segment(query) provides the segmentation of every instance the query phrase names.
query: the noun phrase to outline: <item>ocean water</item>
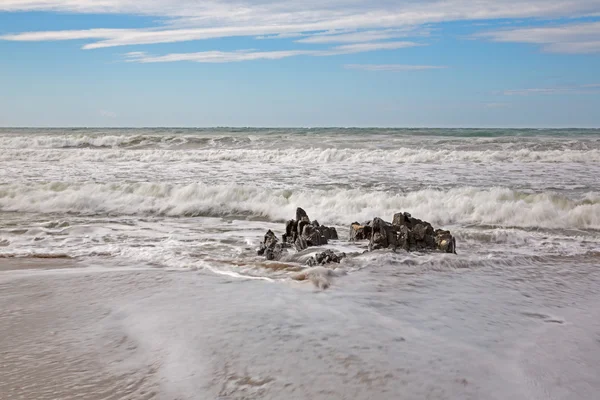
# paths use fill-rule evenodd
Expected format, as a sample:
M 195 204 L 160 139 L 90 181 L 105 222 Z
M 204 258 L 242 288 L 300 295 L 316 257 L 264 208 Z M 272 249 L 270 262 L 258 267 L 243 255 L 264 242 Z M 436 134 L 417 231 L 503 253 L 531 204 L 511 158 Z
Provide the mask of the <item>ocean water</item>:
M 137 347 L 136 363 L 152 367 L 158 389 L 122 398 L 209 398 L 411 399 L 415 398 L 532 399 L 594 399 L 600 388 L 599 269 L 600 261 L 600 130 L 366 129 L 0 129 L 0 264 L 13 259 L 75 259 L 75 272 L 6 271 L 2 278 L 44 276 L 65 300 L 55 312 L 79 302 L 69 288 L 78 273 L 93 274 L 96 286 L 85 289 L 119 313 L 119 327 Z M 289 255 L 275 264 L 256 256 L 256 248 L 267 229 L 283 234 L 285 221 L 294 217 L 296 207 L 303 207 L 312 219 L 336 227 L 341 237 L 329 247 L 356 254 L 328 273 L 315 271 L 333 284 L 326 292 L 292 278 L 317 248 Z M 451 230 L 457 240 L 458 255 L 379 252 L 362 254 L 366 246 L 347 243 L 349 223 L 380 217 L 390 221 L 395 212 L 407 212 L 438 227 Z M 143 273 L 129 295 L 110 292 L 123 271 Z M 114 321 L 93 332 L 97 341 L 114 332 Z M 156 286 L 155 273 L 166 283 Z M 85 321 L 99 323 L 90 313 Z

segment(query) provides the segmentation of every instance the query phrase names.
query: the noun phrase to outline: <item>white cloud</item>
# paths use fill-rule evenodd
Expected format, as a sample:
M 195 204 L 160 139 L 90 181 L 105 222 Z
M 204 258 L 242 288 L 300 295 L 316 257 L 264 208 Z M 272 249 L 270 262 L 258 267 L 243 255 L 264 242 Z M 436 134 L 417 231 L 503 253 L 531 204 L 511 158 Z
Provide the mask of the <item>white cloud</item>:
M 239 0 L 234 2 L 223 0 L 156 0 L 148 1 L 114 0 L 1 0 L 0 11 L 51 11 L 77 13 L 100 13 L 131 14 L 161 17 L 163 23 L 151 29 L 99 29 L 58 31 L 24 32 L 6 35 L 0 38 L 7 40 L 33 41 L 82 39 L 94 41 L 86 44 L 84 48 L 91 49 L 117 46 L 175 42 L 237 36 L 274 36 L 278 35 L 319 34 L 308 39 L 308 43 L 323 43 L 328 40 L 335 40 L 339 43 L 352 43 L 395 38 L 388 30 L 448 21 L 497 19 L 506 18 L 548 18 L 592 15 L 600 13 L 599 0 L 419 0 L 392 1 L 388 0 L 363 1 L 359 0 Z M 336 39 L 328 38 L 318 32 L 356 31 L 339 35 Z M 576 50 L 589 52 L 595 46 L 590 40 Z
M 263 40 L 270 39 L 282 39 L 295 38 L 302 37 L 306 36 L 306 34 L 300 33 L 280 33 L 282 34 L 272 35 L 264 35 L 255 37 L 255 39 Z
M 264 59 L 279 59 L 302 55 L 312 55 L 313 52 L 309 51 L 252 51 L 242 50 L 244 51 L 223 52 L 225 51 L 210 51 L 190 53 L 175 53 L 159 56 L 154 56 L 138 52 L 125 54 L 127 61 L 131 62 L 146 63 L 158 63 L 184 61 L 190 61 L 202 63 L 220 63 L 237 62 Z
M 236 51 L 208 51 L 189 53 L 174 53 L 158 56 L 150 55 L 144 52 L 129 52 L 124 55 L 127 62 L 148 63 L 162 63 L 167 62 L 190 61 L 202 63 L 222 63 L 248 61 L 264 59 L 272 60 L 298 56 L 331 56 L 345 54 L 350 54 L 380 50 L 386 50 L 417 46 L 417 43 L 409 42 L 384 42 L 382 43 L 365 43 L 337 46 L 327 50 L 293 50 L 271 51 L 240 50 Z
M 500 93 L 507 96 L 519 96 L 542 95 L 574 94 L 591 94 L 600 93 L 600 84 L 594 83 L 588 84 L 567 86 L 563 86 L 544 88 L 534 88 L 520 89 L 506 90 Z
M 332 50 L 323 52 L 322 55 L 329 55 L 348 54 L 365 52 L 381 50 L 389 50 L 412 47 L 419 46 L 421 45 L 415 42 L 405 41 L 394 41 L 392 42 L 359 43 L 345 45 L 335 46 Z
M 600 52 L 600 22 L 584 22 L 580 23 L 574 23 L 555 26 L 550 26 L 492 31 L 476 35 L 480 37 L 488 38 L 496 42 L 503 42 L 524 43 L 539 44 L 545 52 L 574 54 L 581 53 L 596 53 Z
M 403 30 L 397 29 L 392 30 L 379 30 L 357 31 L 346 33 L 329 32 L 314 34 L 296 41 L 299 43 L 322 44 L 337 43 L 357 43 L 370 42 L 405 37 L 426 36 L 429 32 L 425 30 L 417 31 L 410 29 Z
M 393 72 L 412 71 L 427 70 L 444 69 L 448 67 L 446 66 L 420 65 L 391 64 L 348 64 L 343 67 L 347 69 L 370 71 L 372 72 L 385 71 Z

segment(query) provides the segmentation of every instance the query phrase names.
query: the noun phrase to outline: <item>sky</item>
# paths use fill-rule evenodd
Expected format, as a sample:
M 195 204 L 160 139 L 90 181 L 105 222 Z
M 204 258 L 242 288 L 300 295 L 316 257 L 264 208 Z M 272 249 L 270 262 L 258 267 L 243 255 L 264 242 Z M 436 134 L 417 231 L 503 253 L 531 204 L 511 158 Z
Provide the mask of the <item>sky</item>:
M 288 127 L 600 127 L 600 0 L 263 0 L 139 0 L 0 0 L 0 127 L 144 127 L 165 126 L 188 127 L 233 126 Z

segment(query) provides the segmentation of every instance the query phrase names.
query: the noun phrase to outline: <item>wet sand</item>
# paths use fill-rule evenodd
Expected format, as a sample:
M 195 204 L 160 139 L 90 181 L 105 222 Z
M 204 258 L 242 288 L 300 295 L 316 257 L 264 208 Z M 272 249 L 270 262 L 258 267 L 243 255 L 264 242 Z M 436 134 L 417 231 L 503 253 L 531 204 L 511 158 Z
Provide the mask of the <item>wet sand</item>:
M 524 297 L 491 271 L 435 272 L 412 276 L 390 274 L 384 285 L 378 275 L 384 271 L 363 271 L 343 278 L 326 291 L 316 290 L 310 283 L 250 281 L 197 272 L 170 272 L 159 269 L 152 270 L 79 268 L 48 270 L 38 269 L 32 274 L 8 271 L 0 272 L 0 394 L 2 399 L 440 399 L 594 399 L 600 388 L 600 340 L 599 309 L 590 306 L 598 299 L 592 280 L 549 297 L 534 289 L 539 282 L 517 283 Z M 580 294 L 576 301 L 566 300 L 574 290 Z
M 55 269 L 74 268 L 78 266 L 79 262 L 74 259 L 62 257 L 58 258 L 30 257 L 0 257 L 0 271 L 23 270 L 36 270 L 40 269 L 45 270 Z

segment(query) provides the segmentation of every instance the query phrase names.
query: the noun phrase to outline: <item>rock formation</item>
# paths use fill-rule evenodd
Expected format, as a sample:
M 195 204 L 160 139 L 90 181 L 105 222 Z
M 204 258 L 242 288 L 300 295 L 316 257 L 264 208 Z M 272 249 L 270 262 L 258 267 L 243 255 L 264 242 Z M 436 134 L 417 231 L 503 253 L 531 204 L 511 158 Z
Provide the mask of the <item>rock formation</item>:
M 328 244 L 328 240 L 338 240 L 338 235 L 335 228 L 321 225 L 316 220 L 311 222 L 306 212 L 301 208 L 297 208 L 296 213 L 296 219 L 287 221 L 285 227 L 285 232 L 282 236 L 282 244 L 278 243 L 278 240 L 274 233 L 270 230 L 266 233 L 263 241 L 257 253 L 259 255 L 265 255 L 268 260 L 276 260 L 280 258 L 285 247 L 294 246 L 297 251 L 301 251 L 311 246 L 320 246 Z
M 361 224 L 357 222 L 352 223 L 350 229 L 350 234 L 349 241 L 356 241 L 369 239 L 371 235 L 372 229 L 370 225 L 371 221 Z
M 268 230 L 264 237 L 263 241 L 260 245 L 260 247 L 257 253 L 259 255 L 263 255 L 269 260 L 276 260 L 280 258 L 283 250 L 282 244 L 279 244 L 276 235 L 270 230 Z
M 368 247 L 369 251 L 381 249 L 402 249 L 408 251 L 438 251 L 456 254 L 456 241 L 449 231 L 439 229 L 435 230 L 431 224 L 416 218 L 405 212 L 395 214 L 391 223 L 378 218 L 368 222 L 362 223 L 355 222 L 350 225 L 349 241 L 354 242 L 368 240 Z M 276 260 L 280 259 L 285 248 L 294 246 L 297 251 L 301 251 L 311 246 L 320 246 L 327 245 L 329 240 L 338 240 L 338 235 L 335 228 L 321 225 L 315 220 L 311 222 L 306 212 L 301 208 L 297 208 L 295 219 L 286 222 L 285 231 L 280 242 L 274 233 L 270 230 L 266 233 L 258 251 L 258 255 L 263 255 L 269 260 Z M 339 263 L 346 255 L 328 249 L 313 256 L 306 263 L 311 266 L 323 265 L 330 263 Z
M 293 245 L 299 251 L 303 250 L 310 246 L 317 246 L 326 245 L 329 240 L 338 240 L 338 235 L 336 229 L 332 227 L 327 227 L 319 224 L 316 220 L 311 222 L 306 212 L 301 208 L 297 208 L 296 213 L 296 219 L 287 221 L 286 226 L 286 231 L 283 237 L 283 242 Z
M 329 249 L 323 252 L 315 254 L 314 256 L 307 260 L 306 264 L 310 266 L 314 266 L 323 265 L 331 263 L 339 263 L 347 255 L 344 253 L 336 253 Z
M 449 231 L 441 230 L 434 230 L 433 226 L 429 223 L 412 217 L 409 213 L 398 213 L 394 215 L 392 223 L 384 221 L 379 218 L 375 218 L 368 226 L 371 230 L 371 234 L 369 238 L 369 250 L 385 249 L 389 248 L 395 250 L 399 248 L 409 251 L 427 251 L 436 250 L 448 253 L 456 253 L 456 244 L 454 238 Z M 357 231 L 355 225 L 351 225 L 351 236 L 353 230 Z

